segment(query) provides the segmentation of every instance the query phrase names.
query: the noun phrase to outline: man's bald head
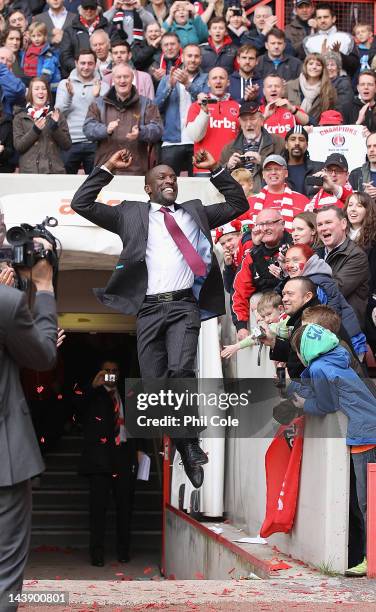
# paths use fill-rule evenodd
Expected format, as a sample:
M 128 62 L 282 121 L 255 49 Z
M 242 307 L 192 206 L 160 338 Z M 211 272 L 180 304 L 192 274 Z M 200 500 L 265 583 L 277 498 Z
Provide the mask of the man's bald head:
M 210 89 L 211 94 L 219 98 L 223 97 L 227 90 L 229 84 L 229 80 L 227 71 L 223 68 L 219 67 L 216 67 L 211 69 L 208 75 L 208 85 Z
M 258 214 L 255 221 L 255 226 L 259 228 L 262 232 L 262 241 L 266 246 L 271 247 L 277 246 L 282 240 L 284 233 L 284 222 L 282 216 L 278 210 L 270 208 L 261 210 Z

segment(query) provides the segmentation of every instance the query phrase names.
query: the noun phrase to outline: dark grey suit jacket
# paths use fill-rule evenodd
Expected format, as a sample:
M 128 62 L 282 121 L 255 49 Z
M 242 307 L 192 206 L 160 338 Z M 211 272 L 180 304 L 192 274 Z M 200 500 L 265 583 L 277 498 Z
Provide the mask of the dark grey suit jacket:
M 76 193 L 71 204 L 72 209 L 99 226 L 119 235 L 124 246 L 118 263 L 105 289 L 96 290 L 96 294 L 102 303 L 125 314 L 137 315 L 145 298 L 148 282 L 148 273 L 145 260 L 148 237 L 149 215 L 150 202 L 126 201 L 117 206 L 112 207 L 95 201 L 98 194 L 113 178 L 109 172 L 96 167 Z M 242 188 L 231 176 L 226 169 L 211 179 L 214 186 L 225 196 L 225 202 L 205 206 L 197 199 L 178 204 L 190 214 L 201 230 L 199 239 L 198 252 L 207 265 L 207 272 L 205 276 L 196 278 L 192 290 L 198 302 L 203 320 L 218 316 L 225 312 L 224 291 L 221 272 L 213 248 L 211 230 L 234 219 L 248 210 L 249 205 Z
M 47 26 L 48 34 L 49 42 L 52 35 L 52 31 L 55 27 L 49 15 L 48 10 L 39 14 L 34 17 L 34 21 L 43 23 Z M 64 24 L 62 29 L 64 30 L 72 25 L 72 21 L 77 15 L 74 13 L 68 11 Z
M 33 317 L 28 307 L 25 294 L 15 289 L 0 284 L 0 452 L 0 486 L 9 486 L 33 477 L 43 471 L 44 466 L 28 408 L 20 382 L 19 369 L 25 367 L 41 371 L 52 369 L 55 363 L 57 326 L 56 313 L 56 303 L 52 293 L 40 292 L 36 294 Z

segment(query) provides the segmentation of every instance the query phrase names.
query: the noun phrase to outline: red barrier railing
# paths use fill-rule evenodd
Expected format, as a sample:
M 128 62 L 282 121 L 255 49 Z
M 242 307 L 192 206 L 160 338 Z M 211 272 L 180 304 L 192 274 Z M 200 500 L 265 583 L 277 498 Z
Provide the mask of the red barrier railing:
M 162 532 L 162 543 L 161 566 L 161 571 L 162 575 L 166 576 L 166 567 L 165 544 L 165 539 L 166 527 L 165 523 L 166 519 L 166 505 L 170 503 L 170 492 L 171 470 L 170 458 L 171 450 L 171 444 L 170 440 L 168 436 L 164 436 L 163 441 L 163 488 L 162 511 L 163 515 Z
M 376 463 L 368 463 L 367 470 L 367 554 L 368 578 L 376 578 Z

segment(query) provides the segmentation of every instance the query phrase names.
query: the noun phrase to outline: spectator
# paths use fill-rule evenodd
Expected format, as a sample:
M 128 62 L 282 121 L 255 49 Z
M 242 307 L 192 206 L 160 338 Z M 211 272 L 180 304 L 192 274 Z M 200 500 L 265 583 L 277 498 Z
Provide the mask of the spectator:
M 261 188 L 262 184 L 262 164 L 266 157 L 273 154 L 282 154 L 284 150 L 284 142 L 280 137 L 273 134 L 269 134 L 263 126 L 263 116 L 259 107 L 255 102 L 244 102 L 241 106 L 239 112 L 239 122 L 241 130 L 234 140 L 224 147 L 220 158 L 222 164 L 226 164 L 230 171 L 237 167 L 244 167 L 248 169 L 252 172 L 254 183 L 254 189 L 257 193 Z
M 308 201 L 307 197 L 297 192 L 291 190 L 286 183 L 288 173 L 286 160 L 280 155 L 269 155 L 264 161 L 262 166 L 263 170 L 263 178 L 266 184 L 264 188 L 258 193 L 250 198 L 249 202 L 250 206 L 247 216 L 254 222 L 260 210 L 272 208 L 278 210 L 284 220 L 284 224 L 287 231 L 292 231 L 292 220 L 298 213 L 303 211 L 305 206 Z
M 22 34 L 25 34 L 28 26 L 28 21 L 24 13 L 20 10 L 13 10 L 15 11 L 9 13 L 8 22 L 10 27 L 17 28 L 21 31 Z
M 304 61 L 302 71 L 298 78 L 287 83 L 286 90 L 286 96 L 291 103 L 303 109 L 310 117 L 310 123 L 316 125 L 322 112 L 335 107 L 336 101 L 336 92 L 330 81 L 328 73 L 322 56 L 316 53 L 307 55 Z
M 0 173 L 9 173 L 14 172 L 15 166 L 13 162 L 14 153 L 13 142 L 13 138 L 12 121 L 10 117 L 4 113 L 2 105 L 0 101 Z M 0 236 L 2 235 L 2 226 L 0 222 Z M 3 241 L 0 239 L 0 247 Z M 0 213 L 0 220 L 2 216 Z
M 68 150 L 72 144 L 69 134 L 68 126 L 65 117 L 56 109 L 51 112 L 51 93 L 47 82 L 37 76 L 31 80 L 29 86 L 26 98 L 26 108 L 18 108 L 15 112 L 13 124 L 14 147 L 19 154 L 19 169 L 21 173 L 48 174 L 64 174 L 65 170 L 61 157 L 62 150 Z
M 95 164 L 100 166 L 112 153 L 121 149 L 125 144 L 132 156 L 132 164 L 130 171 L 118 171 L 120 173 L 139 175 L 144 175 L 148 168 L 150 146 L 159 141 L 162 135 L 163 127 L 157 106 L 148 99 L 138 95 L 133 83 L 133 71 L 128 65 L 116 65 L 113 70 L 113 79 L 114 85 L 105 96 L 90 105 L 83 128 L 86 138 L 93 142 L 99 142 L 95 158 Z
M 122 24 L 122 28 L 130 45 L 135 41 L 143 39 L 143 31 L 146 26 L 154 22 L 154 17 L 144 8 L 139 0 L 114 0 L 113 7 L 104 13 L 104 18 L 107 20 L 109 24 L 113 24 L 117 20 Z
M 235 0 L 234 2 L 230 2 L 226 12 L 226 21 L 228 33 L 231 38 L 233 43 L 238 47 L 242 46 L 241 40 L 242 36 L 248 32 L 247 24 L 248 22 L 244 9 L 239 5 L 237 5 Z
M 221 67 L 225 69 L 229 75 L 233 72 L 235 59 L 237 51 L 237 47 L 232 42 L 231 38 L 228 34 L 225 19 L 222 17 L 213 17 L 209 23 L 209 35 L 208 42 L 202 45 L 202 67 L 203 71 L 208 73 L 213 67 Z
M 4 113 L 11 116 L 13 115 L 13 105 L 22 105 L 25 100 L 25 93 L 26 91 L 24 83 L 17 77 L 13 74 L 12 69 L 15 59 L 14 53 L 9 49 L 5 47 L 0 47 L 0 101 L 3 106 Z
M 100 96 L 105 95 L 110 88 L 107 84 L 98 80 L 95 73 L 96 59 L 95 54 L 90 50 L 83 50 L 79 52 L 76 62 L 76 67 L 70 74 L 68 79 L 63 79 L 58 86 L 55 105 L 66 118 L 72 143 L 71 147 L 64 154 L 64 163 L 67 174 L 76 174 L 82 165 L 86 174 L 90 174 L 94 166 L 94 160 L 96 149 L 96 145 L 88 140 L 83 131 L 83 126 L 89 106 Z
M 104 75 L 103 79 L 110 87 L 113 85 L 112 78 L 112 70 L 115 65 L 122 64 L 129 64 L 132 58 L 132 54 L 130 46 L 128 42 L 120 38 L 114 38 L 111 45 L 111 53 L 112 61 L 108 68 L 107 74 Z M 135 86 L 138 94 L 153 100 L 155 95 L 153 83 L 151 76 L 147 73 L 133 69 L 133 83 Z
M 195 9 L 193 4 L 188 3 L 181 1 L 174 2 L 170 8 L 169 15 L 162 25 L 162 29 L 166 32 L 173 32 L 177 34 L 182 48 L 189 44 L 199 44 L 207 41 L 208 37 L 208 30 L 206 24 L 212 14 L 214 7 L 214 0 L 210 0 L 206 11 L 201 15 L 195 15 Z
M 151 13 L 154 18 L 155 22 L 156 22 L 162 27 L 163 23 L 169 14 L 169 3 L 164 0 L 151 0 L 145 7 L 146 10 Z
M 269 266 L 279 255 L 280 249 L 291 242 L 291 237 L 284 229 L 284 223 L 281 215 L 276 209 L 264 209 L 257 214 L 255 226 L 263 230 L 260 244 L 246 252 L 234 280 L 233 308 L 238 341 L 242 340 L 249 335 L 248 328 L 250 306 L 249 302 L 253 293 L 270 291 L 278 285 L 279 281 L 269 270 Z
M 26 86 L 29 84 L 31 78 L 38 77 L 44 77 L 48 83 L 52 92 L 56 92 L 57 86 L 61 78 L 59 67 L 59 61 L 52 49 L 47 41 L 47 26 L 43 23 L 33 22 L 28 29 L 28 37 L 30 42 L 27 46 L 26 50 L 21 52 L 20 57 L 20 67 L 24 75 L 23 80 Z
M 181 51 L 179 40 L 176 34 L 172 33 L 171 34 L 167 33 L 162 36 L 161 43 L 161 51 L 159 51 L 154 62 L 148 71 L 151 73 L 156 89 L 159 82 L 164 76 L 169 74 L 172 68 L 177 68 L 181 66 L 182 62 L 182 49 Z
M 307 178 L 320 171 L 323 167 L 323 163 L 321 162 L 310 160 L 308 152 L 308 133 L 302 126 L 296 126 L 287 132 L 285 140 L 286 151 L 285 156 L 287 162 L 288 176 L 287 182 L 290 188 L 310 198 L 313 196 L 315 187 L 307 184 Z
M 363 22 L 359 22 L 355 24 L 353 30 L 353 34 L 360 59 L 360 72 L 371 69 L 369 57 L 371 53 L 371 47 L 373 44 L 374 35 L 373 37 L 373 29 L 370 23 Z
M 75 13 L 79 13 L 79 8 L 82 4 L 82 0 L 64 0 L 64 5 L 68 11 Z M 106 0 L 99 0 L 98 5 L 103 9 L 106 5 Z
M 94 31 L 90 38 L 90 47 L 95 54 L 97 59 L 97 63 L 96 67 L 99 74 L 102 79 L 108 72 L 111 62 L 110 43 L 110 39 L 108 34 L 103 30 L 98 29 Z
M 315 28 L 316 33 L 305 38 L 303 43 L 304 49 L 306 54 L 318 53 L 324 55 L 330 50 L 340 52 L 342 60 L 343 68 L 351 78 L 357 71 L 360 65 L 359 56 L 352 36 L 346 32 L 339 32 L 335 26 L 336 20 L 336 16 L 331 5 L 322 3 L 316 6 L 315 20 L 316 24 Z
M 359 322 L 353 308 L 351 307 L 338 289 L 336 281 L 332 277 L 332 270 L 330 266 L 314 252 L 310 246 L 306 245 L 297 245 L 288 249 L 285 255 L 283 269 L 288 278 L 293 278 L 299 276 L 307 277 L 317 286 L 317 297 L 321 303 L 330 307 L 340 316 L 344 330 L 350 339 L 353 350 L 361 361 L 367 351 L 366 344 L 366 338 L 360 328 Z
M 324 206 L 333 205 L 343 209 L 344 202 L 350 193 L 351 195 L 352 189 L 348 182 L 348 166 L 346 158 L 340 154 L 334 153 L 329 155 L 324 164 L 324 168 L 313 175 L 323 179 L 322 186 L 313 197 L 306 208 L 306 210 L 312 210 L 319 209 Z
M 46 0 L 46 4 L 49 6 L 48 10 L 40 13 L 35 16 L 34 21 L 46 24 L 50 44 L 59 47 L 63 37 L 64 30 L 72 25 L 75 17 L 74 13 L 67 10 L 64 5 L 64 0 Z
M 227 71 L 223 68 L 218 67 L 210 70 L 208 78 L 209 94 L 201 93 L 197 96 L 197 101 L 190 106 L 187 117 L 187 125 L 185 131 L 185 137 L 194 142 L 194 150 L 195 154 L 202 148 L 209 151 L 217 161 L 223 148 L 231 140 L 236 133 L 238 126 L 238 118 L 239 106 L 237 102 L 231 99 L 227 91 L 229 81 Z M 202 171 L 199 174 L 209 174 Z M 194 173 L 198 174 L 196 168 Z
M 223 272 L 222 272 L 224 288 L 226 292 L 230 294 L 230 309 L 233 322 L 235 326 L 235 318 L 232 307 L 233 287 L 233 283 L 238 265 L 237 260 L 237 250 L 239 245 L 239 241 L 241 237 L 241 221 L 236 219 L 220 227 L 216 228 L 214 243 L 220 245 L 223 251 Z
M 315 23 L 314 17 L 315 9 L 314 3 L 310 0 L 296 0 L 295 5 L 295 14 L 290 23 L 286 25 L 285 30 L 286 37 L 290 40 L 293 47 L 298 56 L 304 59 L 303 40 L 312 33 L 312 28 Z
M 246 101 L 254 100 L 260 103 L 262 94 L 262 81 L 255 74 L 255 69 L 257 61 L 257 52 L 255 48 L 250 45 L 246 44 L 239 48 L 236 55 L 236 59 L 238 66 L 238 70 L 233 72 L 230 76 L 230 81 L 229 88 L 230 96 L 240 104 Z
M 68 77 L 70 73 L 75 67 L 75 59 L 81 49 L 86 49 L 90 48 L 90 37 L 95 30 L 100 29 L 108 31 L 108 22 L 100 13 L 100 8 L 98 7 L 97 0 L 81 0 L 79 13 L 74 19 L 71 26 L 65 29 L 60 46 L 60 62 L 63 77 Z
M 366 193 L 354 192 L 347 200 L 345 204 L 344 210 L 349 226 L 349 238 L 367 253 L 369 268 L 369 294 L 366 312 L 366 320 L 365 331 L 368 343 L 371 347 L 374 355 L 376 351 L 376 289 L 376 206 L 374 200 Z
M 289 101 L 284 95 L 285 88 L 283 78 L 277 74 L 271 74 L 264 78 L 263 88 L 266 105 L 260 107 L 264 117 L 264 126 L 267 131 L 272 134 L 276 134 L 281 137 L 285 137 L 288 132 L 297 125 L 307 125 L 309 122 L 309 115 L 299 107 L 292 104 Z
M 336 52 L 330 51 L 323 56 L 330 80 L 337 93 L 337 107 L 343 115 L 349 107 L 351 107 L 353 100 L 353 92 L 351 80 L 347 75 L 343 74 L 341 55 Z
M 169 76 L 164 76 L 159 84 L 155 101 L 163 118 L 164 128 L 160 158 L 160 163 L 170 166 L 178 176 L 182 170 L 187 170 L 190 177 L 192 173 L 193 141 L 188 138 L 184 131 L 187 120 L 188 110 L 191 104 L 191 97 L 190 90 L 193 84 L 201 91 L 208 75 L 200 72 L 201 58 L 201 48 L 196 45 L 187 45 L 183 51 L 183 68 L 175 68 L 171 70 Z
M 242 186 L 244 193 L 248 200 L 254 193 L 254 184 L 252 174 L 250 171 L 245 168 L 237 168 L 231 172 L 231 176 Z
M 22 78 L 23 72 L 20 66 L 20 59 L 21 51 L 23 48 L 23 36 L 21 32 L 18 28 L 8 28 L 4 33 L 2 37 L 3 42 L 5 47 L 11 50 L 14 54 L 15 60 L 12 66 L 12 71 L 15 76 Z
M 365 191 L 371 198 L 376 199 L 376 133 L 369 134 L 366 140 L 367 153 L 367 157 L 365 162 L 362 166 L 355 169 L 350 173 L 349 182 L 353 189 L 357 191 Z
M 134 42 L 132 48 L 133 63 L 136 69 L 152 73 L 152 71 L 156 66 L 160 64 L 160 60 L 162 52 L 161 49 L 161 45 L 162 33 L 161 28 L 157 23 L 153 23 L 146 26 L 145 31 L 144 40 Z M 177 44 L 177 45 L 179 49 L 179 44 Z
M 286 37 L 284 32 L 278 28 L 274 28 L 265 35 L 265 47 L 267 52 L 259 58 L 256 70 L 257 75 L 262 79 L 271 74 L 277 73 L 283 79 L 287 81 L 295 79 L 300 75 L 302 63 L 298 58 L 284 54 L 286 47 Z
M 347 237 L 347 221 L 342 210 L 332 205 L 324 207 L 317 212 L 317 227 L 318 235 L 324 246 L 317 250 L 320 257 L 326 261 L 332 269 L 334 278 L 337 282 L 340 291 L 355 311 L 362 329 L 364 325 L 368 296 L 368 267 L 367 256 L 363 250 Z
M 376 107 L 375 103 L 376 89 L 376 73 L 370 69 L 361 73 L 358 78 L 357 89 L 358 95 L 353 97 L 352 102 L 344 111 L 344 117 L 346 124 L 354 124 L 366 126 L 369 131 L 372 132 L 376 131 Z
M 319 242 L 317 234 L 316 213 L 305 211 L 295 216 L 292 223 L 292 229 L 291 233 L 293 242 L 294 245 L 301 244 L 306 244 L 315 250 L 321 243 Z
M 257 49 L 258 54 L 261 54 L 265 52 L 265 46 L 266 36 L 277 24 L 277 17 L 273 15 L 272 8 L 270 5 L 257 5 L 253 13 L 253 23 L 249 30 L 249 32 L 242 37 L 242 44 L 249 44 Z

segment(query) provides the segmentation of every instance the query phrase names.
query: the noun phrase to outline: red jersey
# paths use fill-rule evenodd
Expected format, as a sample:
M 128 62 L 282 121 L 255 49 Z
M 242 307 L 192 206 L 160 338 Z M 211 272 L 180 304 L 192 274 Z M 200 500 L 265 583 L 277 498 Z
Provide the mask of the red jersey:
M 220 101 L 209 99 L 208 107 L 209 111 L 209 122 L 205 136 L 201 141 L 194 143 L 194 155 L 201 149 L 205 149 L 209 151 L 217 161 L 219 160 L 223 149 L 226 145 L 236 137 L 238 130 L 238 121 L 239 105 L 235 100 L 231 99 Z M 195 101 L 189 108 L 187 118 L 187 125 L 195 120 L 201 110 L 201 106 Z M 194 168 L 194 173 L 198 172 L 202 173 L 204 171 Z
M 327 205 L 334 205 L 339 208 L 343 208 L 347 197 L 353 193 L 353 189 L 349 183 L 346 183 L 346 185 L 342 187 L 342 193 L 339 199 L 335 196 L 327 192 L 322 188 L 313 197 L 308 203 L 305 208 L 305 210 L 309 210 L 311 211 L 319 209 Z
M 297 124 L 300 124 L 295 115 L 294 115 L 286 108 L 281 107 L 277 107 L 273 114 L 266 119 L 264 123 L 264 128 L 271 134 L 275 134 L 285 139 L 286 134 Z M 260 107 L 261 112 L 264 113 L 265 109 L 265 105 Z M 301 110 L 298 107 L 297 110 Z

